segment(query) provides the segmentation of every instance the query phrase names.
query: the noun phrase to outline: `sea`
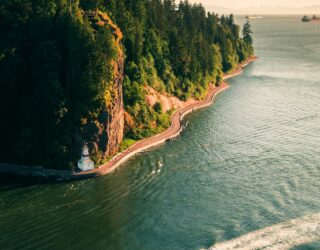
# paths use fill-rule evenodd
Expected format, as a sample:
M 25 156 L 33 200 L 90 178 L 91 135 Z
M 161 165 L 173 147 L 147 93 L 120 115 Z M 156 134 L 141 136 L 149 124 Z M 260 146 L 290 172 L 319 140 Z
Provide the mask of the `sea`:
M 73 182 L 45 183 L 4 176 L 0 177 L 0 250 L 23 249 L 78 249 L 161 250 L 188 249 L 260 249 L 301 250 L 320 249 L 320 23 L 303 23 L 300 16 L 268 16 L 261 19 L 251 20 L 255 50 L 259 60 L 248 66 L 242 75 L 227 81 L 232 86 L 216 98 L 212 106 L 187 116 L 188 126 L 176 140 L 168 142 L 139 154 L 122 165 L 112 174 L 97 178 Z M 238 17 L 237 22 L 242 25 L 246 19 Z

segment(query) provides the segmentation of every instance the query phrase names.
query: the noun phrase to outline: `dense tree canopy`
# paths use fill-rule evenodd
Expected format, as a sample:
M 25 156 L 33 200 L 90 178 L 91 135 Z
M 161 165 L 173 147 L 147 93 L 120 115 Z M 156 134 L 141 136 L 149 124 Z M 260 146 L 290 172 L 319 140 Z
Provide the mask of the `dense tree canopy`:
M 127 60 L 127 64 L 137 69 L 135 73 L 127 67 L 126 73 L 131 81 L 133 79 L 141 84 L 148 84 L 183 98 L 191 96 L 201 96 L 201 81 L 219 83 L 222 71 L 227 72 L 233 69 L 239 61 L 243 61 L 253 53 L 250 29 L 244 33 L 244 39 L 239 36 L 240 27 L 235 24 L 233 15 L 220 17 L 213 13 L 206 13 L 204 8 L 199 4 L 192 5 L 186 1 L 182 1 L 177 6 L 173 0 L 119 0 L 115 1 L 107 1 L 104 5 L 125 34 L 125 44 Z M 145 67 L 154 67 L 157 71 L 153 71 Z M 158 75 L 152 77 L 152 73 Z M 145 58 L 148 63 L 144 63 Z M 157 81 L 152 81 L 158 77 Z
M 146 109 L 143 98 L 132 98 L 132 88 L 139 97 L 143 96 L 143 85 L 149 85 L 159 91 L 165 91 L 185 100 L 191 97 L 202 98 L 205 94 L 207 87 L 210 82 L 218 85 L 221 81 L 223 72 L 228 72 L 234 69 L 239 62 L 244 61 L 253 54 L 252 43 L 240 37 L 240 28 L 234 21 L 233 15 L 219 17 L 216 13 L 207 13 L 201 4 L 190 4 L 187 0 L 176 3 L 172 0 L 115 0 L 113 1 L 105 1 L 103 5 L 123 31 L 126 54 L 126 80 L 124 91 L 126 109 L 135 117 L 141 111 Z M 141 120 L 136 119 L 138 124 L 144 127 L 144 131 L 149 130 L 145 119 Z M 144 113 L 148 117 L 152 117 L 152 109 Z M 128 136 L 135 138 L 137 132 Z M 251 38 L 251 33 L 244 35 Z
M 135 127 L 128 131 L 126 136 L 135 139 L 151 135 L 169 125 L 169 115 L 161 113 L 160 103 L 152 107 L 146 106 L 144 86 L 148 85 L 161 92 L 166 92 L 185 100 L 191 97 L 203 99 L 209 82 L 219 85 L 223 73 L 233 70 L 239 62 L 246 60 L 253 52 L 250 23 L 246 23 L 241 38 L 239 26 L 235 24 L 233 15 L 220 17 L 214 13 L 207 13 L 200 4 L 191 5 L 187 0 L 177 3 L 173 0 L 2 0 L 0 4 L 0 75 L 1 89 L 0 96 L 2 121 L 0 127 L 2 141 L 1 152 L 1 161 L 29 164 L 38 164 L 54 167 L 75 166 L 75 161 L 79 156 L 79 141 L 83 141 L 83 121 L 98 118 L 104 108 L 106 91 L 112 82 L 112 61 L 118 55 L 111 28 L 96 26 L 88 16 L 90 10 L 100 10 L 108 14 L 119 27 L 124 35 L 125 71 L 123 90 L 125 108 L 135 120 Z

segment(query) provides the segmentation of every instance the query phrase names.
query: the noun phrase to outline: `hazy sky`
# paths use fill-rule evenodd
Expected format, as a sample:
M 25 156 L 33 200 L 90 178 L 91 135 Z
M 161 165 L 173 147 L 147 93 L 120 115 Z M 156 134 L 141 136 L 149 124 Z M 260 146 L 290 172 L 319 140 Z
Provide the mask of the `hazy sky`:
M 190 2 L 195 3 L 202 3 L 205 5 L 221 6 L 231 8 L 244 8 L 248 7 L 267 6 L 279 6 L 298 7 L 312 5 L 320 5 L 320 0 L 189 0 Z

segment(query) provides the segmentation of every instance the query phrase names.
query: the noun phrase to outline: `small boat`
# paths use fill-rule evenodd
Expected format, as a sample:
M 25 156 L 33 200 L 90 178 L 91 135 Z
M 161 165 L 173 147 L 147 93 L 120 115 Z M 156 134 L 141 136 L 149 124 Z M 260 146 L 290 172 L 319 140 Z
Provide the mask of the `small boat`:
M 255 15 L 253 16 L 246 16 L 247 19 L 264 19 L 262 18 L 264 17 Z

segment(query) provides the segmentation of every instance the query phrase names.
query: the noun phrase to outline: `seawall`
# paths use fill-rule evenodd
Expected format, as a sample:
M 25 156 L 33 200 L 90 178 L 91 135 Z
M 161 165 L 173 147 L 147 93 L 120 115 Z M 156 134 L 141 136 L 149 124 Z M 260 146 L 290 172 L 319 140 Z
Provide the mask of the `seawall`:
M 127 149 L 114 157 L 107 163 L 102 165 L 95 169 L 87 171 L 80 172 L 65 170 L 57 170 L 47 169 L 36 166 L 21 166 L 5 164 L 0 164 L 0 173 L 36 177 L 44 178 L 61 181 L 90 178 L 108 174 L 114 171 L 118 167 L 130 158 L 139 153 L 153 147 L 179 136 L 183 128 L 182 126 L 182 122 L 185 116 L 197 110 L 210 106 L 217 95 L 231 86 L 224 82 L 218 87 L 211 85 L 205 100 L 197 102 L 176 111 L 172 116 L 172 123 L 169 129 L 159 134 L 149 138 L 147 138 L 137 142 Z M 238 65 L 237 69 L 223 77 L 223 81 L 239 75 L 243 72 L 243 69 L 251 63 L 257 60 L 257 57 L 253 57 L 244 63 Z

